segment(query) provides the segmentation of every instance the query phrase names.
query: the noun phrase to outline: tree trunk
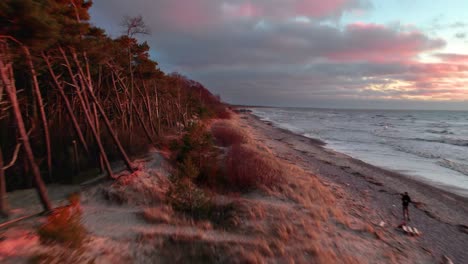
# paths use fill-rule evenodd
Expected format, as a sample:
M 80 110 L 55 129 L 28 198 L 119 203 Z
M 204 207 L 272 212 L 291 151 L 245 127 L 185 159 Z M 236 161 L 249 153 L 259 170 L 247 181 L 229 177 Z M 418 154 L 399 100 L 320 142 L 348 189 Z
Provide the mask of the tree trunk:
M 91 76 L 86 77 L 81 66 L 76 53 L 72 50 L 72 55 L 80 74 L 85 80 L 87 84 L 85 88 L 88 92 L 91 98 L 96 105 L 103 119 L 107 129 L 113 139 L 114 142 L 118 148 L 123 160 L 125 163 L 129 171 L 133 172 L 135 169 L 132 164 L 126 153 L 113 129 L 109 120 L 104 110 L 100 104 L 93 91 L 92 84 Z M 87 68 L 88 63 L 85 55 L 86 64 Z
M 74 85 L 78 96 L 79 102 L 82 108 L 87 122 L 90 128 L 99 150 L 103 158 L 104 163 L 107 171 L 110 178 L 114 178 L 114 174 L 113 174 L 111 166 L 106 154 L 103 146 L 101 142 L 100 138 L 95 129 L 88 110 L 86 109 L 86 105 L 82 96 L 79 86 Z M 61 85 L 58 81 L 58 78 L 53 71 L 50 63 L 46 56 L 43 56 L 47 63 L 51 74 L 59 90 L 62 97 L 63 97 L 72 120 L 75 120 L 74 123 L 76 123 L 76 130 L 81 134 L 80 139 L 83 138 L 83 143 L 85 147 L 86 145 L 83 136 L 82 138 L 81 130 L 77 122 L 75 116 Z M 65 58 L 66 62 L 66 66 L 73 80 L 73 84 L 77 84 L 73 73 L 70 65 L 63 50 L 61 50 L 62 54 Z
M 12 65 L 6 66 L 0 57 L 0 68 L 2 81 L 5 85 L 6 91 L 11 103 L 13 113 L 18 127 L 18 131 L 20 135 L 23 142 L 23 147 L 25 151 L 28 161 L 33 173 L 35 183 L 37 192 L 42 204 L 45 211 L 52 211 L 52 206 L 48 197 L 46 188 L 44 183 L 41 177 L 39 168 L 36 163 L 26 130 L 21 112 L 16 93 L 16 89 L 15 85 L 13 81 L 13 76 L 8 77 L 8 69 Z
M 131 48 L 130 46 L 128 47 L 129 63 L 130 82 L 130 100 L 129 119 L 130 129 L 132 129 L 132 124 L 133 126 L 132 119 L 132 106 L 134 102 L 134 77 L 132 65 L 132 57 Z M 130 136 L 130 142 L 132 137 L 133 136 Z
M 84 111 L 85 116 L 89 126 L 90 126 L 93 135 L 103 158 L 104 163 L 107 171 L 110 178 L 114 178 L 114 177 L 111 166 L 106 154 L 99 135 L 97 132 L 93 122 L 90 116 L 89 112 L 86 111 L 86 106 L 83 98 L 78 90 L 80 88 L 77 88 L 77 91 L 80 103 Z
M 154 146 L 156 146 L 155 142 L 154 142 L 148 129 L 144 121 L 143 117 L 140 112 L 137 108 L 135 102 L 132 102 L 132 108 L 134 109 L 138 119 L 139 120 L 150 143 Z M 125 86 L 125 85 L 121 79 L 119 79 L 122 86 Z M 128 89 L 125 88 L 127 87 L 124 87 L 124 89 L 128 96 Z M 139 89 L 137 88 L 141 95 L 143 96 L 143 95 Z
M 3 156 L 1 146 L 0 149 L 0 217 L 7 217 L 8 215 L 8 206 L 6 192 L 6 187 L 5 172 L 4 167 Z
M 52 158 L 50 138 L 48 125 L 47 118 L 45 113 L 43 101 L 39 86 L 35 69 L 29 49 L 23 45 L 22 48 L 26 56 L 27 63 L 32 76 L 34 91 L 36 96 L 44 131 L 44 137 L 46 146 L 48 170 L 49 180 L 52 180 Z
M 99 122 L 98 113 L 97 109 L 96 104 L 94 104 L 92 105 L 95 124 L 96 131 L 99 135 L 100 133 L 100 129 Z M 103 172 L 105 167 L 103 159 L 102 154 L 100 154 L 98 160 L 99 158 L 100 171 Z
M 113 129 L 109 120 L 107 117 L 105 112 L 101 105 L 100 105 L 98 100 L 95 96 L 90 89 L 88 89 L 89 95 L 90 93 L 91 98 L 95 103 L 103 119 L 107 129 L 113 139 L 114 142 L 118 148 L 123 160 L 125 163 L 129 171 L 133 172 L 135 169 L 132 164 L 126 153 Z
M 61 84 L 59 83 L 58 78 L 54 72 L 52 68 L 51 64 L 48 58 L 45 54 L 41 54 L 44 59 L 48 67 L 50 73 L 54 81 L 64 102 L 69 116 L 72 121 L 73 126 L 75 131 L 76 132 L 82 146 L 86 152 L 86 153 L 90 153 L 84 136 L 79 125 L 76 117 L 73 111 L 73 109 L 68 98 L 65 93 Z

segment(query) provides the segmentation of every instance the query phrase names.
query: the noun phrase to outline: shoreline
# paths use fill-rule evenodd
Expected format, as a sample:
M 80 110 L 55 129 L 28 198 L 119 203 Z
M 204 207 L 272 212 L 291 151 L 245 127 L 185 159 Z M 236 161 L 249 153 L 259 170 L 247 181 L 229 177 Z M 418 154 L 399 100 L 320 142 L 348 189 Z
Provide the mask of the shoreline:
M 457 263 L 466 263 L 468 259 L 468 253 L 465 248 L 468 243 L 468 198 L 435 187 L 402 174 L 372 165 L 342 153 L 326 148 L 324 142 L 301 135 L 285 129 L 274 126 L 271 122 L 262 120 L 252 113 L 240 113 L 241 118 L 247 120 L 247 125 L 264 135 L 259 136 L 275 148 L 280 149 L 284 152 L 280 157 L 309 170 L 324 182 L 331 182 L 340 186 L 346 192 L 342 203 L 355 202 L 368 210 L 367 215 L 359 215 L 373 222 L 383 221 L 395 229 L 395 235 L 401 235 L 397 227 L 401 222 L 401 216 L 400 193 L 407 191 L 415 202 L 410 208 L 410 212 L 413 222 L 410 223 L 421 230 L 424 234 L 414 242 L 423 249 L 431 253 L 437 261 L 444 255 L 448 256 Z M 343 207 L 344 209 L 353 211 L 355 209 Z
M 422 188 L 426 188 L 430 191 L 438 192 L 439 195 L 448 196 L 454 199 L 467 204 L 468 206 L 468 196 L 464 196 L 456 193 L 451 192 L 446 189 L 437 187 L 422 179 L 418 179 L 418 177 L 398 172 L 388 168 L 384 168 L 377 165 L 371 164 L 347 154 L 338 151 L 327 147 L 328 144 L 324 141 L 319 139 L 305 136 L 301 134 L 296 133 L 292 131 L 275 125 L 272 121 L 264 120 L 252 113 L 249 113 L 252 117 L 256 119 L 257 121 L 262 122 L 274 128 L 292 136 L 302 138 L 308 140 L 310 144 L 313 144 L 319 147 L 323 148 L 324 151 L 332 152 L 336 154 L 345 156 L 353 160 L 354 162 L 359 163 L 363 166 L 367 166 L 373 169 L 381 171 L 389 176 L 397 178 L 399 180 L 403 180 L 411 182 L 411 184 L 417 185 Z M 444 186 L 442 183 L 440 186 Z M 447 188 L 451 188 L 448 185 Z

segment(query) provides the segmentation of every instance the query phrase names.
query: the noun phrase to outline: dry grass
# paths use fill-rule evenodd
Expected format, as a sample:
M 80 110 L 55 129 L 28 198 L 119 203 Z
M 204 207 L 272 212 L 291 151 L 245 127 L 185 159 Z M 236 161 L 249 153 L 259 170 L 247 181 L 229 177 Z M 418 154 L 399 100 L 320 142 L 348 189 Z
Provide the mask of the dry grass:
M 211 127 L 211 131 L 217 143 L 224 147 L 246 143 L 248 142 L 248 138 L 247 134 L 243 130 L 238 127 L 233 125 L 232 122 L 226 121 L 219 121 L 214 123 Z
M 226 176 L 230 187 L 242 191 L 247 191 L 259 186 L 271 187 L 281 181 L 284 171 L 282 167 L 275 157 L 266 152 L 261 152 L 254 147 L 244 144 L 232 146 L 227 155 L 226 160 Z
M 95 263 L 95 258 L 90 257 L 85 255 L 84 249 L 80 249 L 72 250 L 65 248 L 55 247 L 57 248 L 52 248 L 48 250 L 44 250 L 43 252 L 39 252 L 30 257 L 29 263 L 34 264 L 52 264 L 73 263 Z
M 169 181 L 166 176 L 155 173 L 149 173 L 141 171 L 137 171 L 132 174 L 120 177 L 110 187 L 103 190 L 104 196 L 109 200 L 121 204 L 144 205 L 150 205 L 159 204 L 165 201 L 166 195 L 170 185 Z
M 157 224 L 161 223 L 165 223 L 167 224 L 173 222 L 172 219 L 174 213 L 173 212 L 172 208 L 168 206 L 161 206 L 159 207 L 152 207 L 143 209 L 142 213 L 141 214 L 142 216 L 147 222 L 152 223 L 157 223 Z
M 233 237 L 225 237 L 215 238 L 197 233 L 191 234 L 179 234 L 169 235 L 156 233 L 154 234 L 147 234 L 140 237 L 140 241 L 145 248 L 144 252 L 148 254 L 145 258 L 154 260 L 156 259 L 163 263 L 257 263 L 265 263 L 268 258 L 274 256 L 274 253 L 268 244 L 263 241 L 251 240 L 246 240 Z

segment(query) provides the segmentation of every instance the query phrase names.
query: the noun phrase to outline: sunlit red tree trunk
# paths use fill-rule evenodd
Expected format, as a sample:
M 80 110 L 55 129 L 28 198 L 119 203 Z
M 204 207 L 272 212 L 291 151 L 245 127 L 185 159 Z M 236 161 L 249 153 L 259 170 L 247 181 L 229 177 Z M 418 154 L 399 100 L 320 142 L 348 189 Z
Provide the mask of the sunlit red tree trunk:
M 43 126 L 44 136 L 47 154 L 47 161 L 49 177 L 50 181 L 52 178 L 52 155 L 49 131 L 47 119 L 44 107 L 43 100 L 40 90 L 36 72 L 29 49 L 27 46 L 22 45 L 22 49 L 23 49 L 30 72 L 33 83 L 33 89 L 36 97 L 41 118 Z
M 135 169 L 132 164 L 118 138 L 107 116 L 98 99 L 94 94 L 91 76 L 88 76 L 84 74 L 83 70 L 79 61 L 76 53 L 72 50 L 72 56 L 79 71 L 80 76 L 85 80 L 85 84 L 83 88 L 87 91 L 93 101 L 96 105 L 107 129 L 118 149 L 121 156 L 129 171 L 134 171 Z M 85 61 L 86 59 L 85 65 L 87 69 L 89 67 L 87 59 L 85 55 Z
M 4 168 L 3 155 L 1 147 L 0 148 L 0 217 L 9 215 L 8 214 L 8 208 L 6 194 L 6 184 Z
M 28 163 L 32 171 L 37 192 L 42 204 L 45 211 L 49 211 L 52 210 L 52 206 L 48 197 L 46 188 L 41 176 L 39 168 L 35 160 L 34 154 L 31 147 L 28 134 L 27 134 L 21 111 L 17 97 L 16 91 L 16 87 L 14 82 L 14 78 L 11 74 L 11 69 L 12 65 L 11 62 L 4 61 L 3 55 L 0 58 L 0 71 L 1 79 L 4 85 L 6 93 L 10 101 L 12 109 L 17 126 L 19 135 L 21 139 Z

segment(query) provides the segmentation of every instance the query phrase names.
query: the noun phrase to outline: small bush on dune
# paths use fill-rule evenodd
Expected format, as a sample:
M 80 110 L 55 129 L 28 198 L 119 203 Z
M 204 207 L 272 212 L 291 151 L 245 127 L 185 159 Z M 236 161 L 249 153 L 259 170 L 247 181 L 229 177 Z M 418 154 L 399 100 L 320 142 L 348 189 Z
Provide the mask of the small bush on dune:
M 217 117 L 221 119 L 230 119 L 232 116 L 231 112 L 225 107 L 223 106 L 224 107 L 219 107 L 217 110 Z
M 180 179 L 186 177 L 199 184 L 206 184 L 216 177 L 219 172 L 219 168 L 217 158 L 219 154 L 220 150 L 215 147 L 211 133 L 208 132 L 205 126 L 198 124 L 193 124 L 187 131 L 181 140 L 174 140 L 171 145 L 172 154 L 172 158 L 177 170 L 173 177 Z
M 218 143 L 222 146 L 229 146 L 244 143 L 248 142 L 247 141 L 247 136 L 243 131 L 238 128 L 235 127 L 227 122 L 219 122 L 215 124 L 214 124 L 211 129 L 213 135 Z
M 282 167 L 278 162 L 275 157 L 265 152 L 261 152 L 252 147 L 243 144 L 233 146 L 228 153 L 226 160 L 226 172 L 227 180 L 231 187 L 242 191 L 246 191 L 258 186 L 263 186 L 270 187 L 280 181 L 283 171 Z
M 41 242 L 46 243 L 53 243 L 57 242 L 73 248 L 78 248 L 84 243 L 86 236 L 86 230 L 81 223 L 81 210 L 78 196 L 74 196 L 70 197 L 70 205 L 68 206 L 55 209 L 47 218 L 47 222 L 39 228 L 38 232 Z
M 191 180 L 193 180 L 197 179 L 200 173 L 200 167 L 195 164 L 190 156 L 187 156 L 182 163 L 178 163 L 176 168 L 177 170 L 175 175 L 173 175 L 173 181 L 182 179 L 183 178 L 187 178 Z
M 211 150 L 213 146 L 212 138 L 211 134 L 207 132 L 206 128 L 203 124 L 195 123 L 189 127 L 188 127 L 187 131 L 181 140 L 174 140 L 171 144 L 170 150 L 175 154 L 173 158 L 177 162 L 183 162 L 188 156 L 195 162 L 200 162 L 203 155 Z
M 203 190 L 199 188 L 188 178 L 183 178 L 185 179 L 176 180 L 170 188 L 167 195 L 168 200 L 174 210 L 185 213 L 196 219 L 207 218 L 210 216 L 214 206 L 210 196 Z

